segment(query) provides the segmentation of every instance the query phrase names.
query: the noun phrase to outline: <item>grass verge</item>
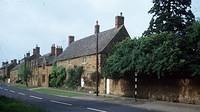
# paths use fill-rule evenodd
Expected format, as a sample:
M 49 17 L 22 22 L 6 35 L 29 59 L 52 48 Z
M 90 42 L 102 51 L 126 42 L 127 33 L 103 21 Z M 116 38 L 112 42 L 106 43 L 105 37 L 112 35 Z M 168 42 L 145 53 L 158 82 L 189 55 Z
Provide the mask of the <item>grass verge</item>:
M 68 91 L 59 89 L 51 88 L 36 88 L 31 90 L 33 91 L 46 94 L 59 96 L 72 97 L 83 96 L 83 94 L 75 92 Z
M 21 84 L 17 83 L 19 84 L 15 84 L 12 86 L 23 89 L 27 89 L 30 88 L 25 85 L 26 84 Z
M 46 112 L 44 111 L 43 110 L 39 108 L 34 106 L 28 105 L 22 102 L 9 98 L 2 96 L 0 96 L 0 112 Z

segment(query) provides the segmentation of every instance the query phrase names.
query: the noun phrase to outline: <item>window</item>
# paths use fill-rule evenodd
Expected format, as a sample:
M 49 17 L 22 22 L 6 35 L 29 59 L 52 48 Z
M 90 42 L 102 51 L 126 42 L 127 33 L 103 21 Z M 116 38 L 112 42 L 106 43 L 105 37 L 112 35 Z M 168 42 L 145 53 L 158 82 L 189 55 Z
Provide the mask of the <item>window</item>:
M 71 64 L 71 62 L 72 61 L 68 60 L 68 64 Z
M 86 56 L 82 57 L 82 63 L 85 64 L 86 62 Z
M 42 75 L 42 81 L 44 84 L 45 80 L 45 75 Z
M 42 67 L 44 70 L 45 68 L 45 64 L 43 62 Z

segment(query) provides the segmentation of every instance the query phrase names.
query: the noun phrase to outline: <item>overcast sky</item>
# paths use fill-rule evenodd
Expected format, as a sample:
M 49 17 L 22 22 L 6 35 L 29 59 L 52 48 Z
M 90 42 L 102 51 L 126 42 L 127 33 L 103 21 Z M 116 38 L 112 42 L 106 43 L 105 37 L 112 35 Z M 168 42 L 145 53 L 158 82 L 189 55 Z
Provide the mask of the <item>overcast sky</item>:
M 95 22 L 98 18 L 100 26 L 100 30 L 103 31 L 114 27 L 114 17 L 123 11 L 123 16 L 125 16 L 125 25 L 128 31 L 132 38 L 136 36 L 140 36 L 143 32 L 148 26 L 152 15 L 150 15 L 146 12 L 152 7 L 152 0 L 0 0 L 0 66 L 2 61 L 8 61 L 15 58 L 17 59 L 22 58 L 25 53 L 29 51 L 32 53 L 32 49 L 34 48 L 37 43 L 41 48 L 41 54 L 44 54 L 50 52 L 50 48 L 53 43 L 57 45 L 62 45 L 65 49 L 68 43 L 67 36 L 70 35 L 74 35 L 77 40 L 85 37 L 94 33 L 94 28 Z M 200 17 L 200 0 L 192 0 L 192 10 L 196 17 Z

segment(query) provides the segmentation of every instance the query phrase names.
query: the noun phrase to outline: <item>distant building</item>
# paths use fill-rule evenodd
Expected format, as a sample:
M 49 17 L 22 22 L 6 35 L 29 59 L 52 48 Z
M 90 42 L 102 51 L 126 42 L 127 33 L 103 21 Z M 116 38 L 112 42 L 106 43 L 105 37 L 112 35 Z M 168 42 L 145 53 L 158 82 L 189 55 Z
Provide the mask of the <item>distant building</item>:
M 6 82 L 10 83 L 10 73 L 11 69 L 13 69 L 17 64 L 17 60 L 16 59 L 12 60 L 11 60 L 10 64 L 7 60 L 7 62 L 2 62 L 2 67 L 0 69 L 0 76 L 5 77 L 6 78 Z

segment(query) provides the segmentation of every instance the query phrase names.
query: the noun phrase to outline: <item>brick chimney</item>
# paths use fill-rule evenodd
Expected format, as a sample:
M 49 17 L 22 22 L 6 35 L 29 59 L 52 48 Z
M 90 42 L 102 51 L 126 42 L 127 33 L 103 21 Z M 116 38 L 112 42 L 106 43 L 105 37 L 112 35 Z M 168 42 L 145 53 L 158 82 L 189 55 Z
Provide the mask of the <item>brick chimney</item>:
M 120 16 L 116 16 L 115 19 L 115 28 L 119 28 L 120 26 L 124 25 L 124 16 L 123 18 L 122 13 L 121 11 Z
M 40 46 L 39 48 L 37 44 L 35 50 L 36 48 L 36 55 L 39 56 L 40 54 Z
M 69 36 L 68 37 L 68 45 L 69 45 L 74 42 L 75 37 L 71 35 Z
M 56 51 L 56 56 L 58 56 L 63 52 L 63 48 L 61 46 L 57 46 Z
M 17 64 L 17 59 L 12 60 L 14 61 L 14 64 Z
M 26 52 L 26 57 L 30 57 L 30 52 L 28 52 L 27 54 Z
M 54 43 L 51 47 L 51 56 L 55 56 L 56 54 L 56 48 Z
M 34 47 L 33 51 L 33 55 L 36 55 L 36 49 Z
M 11 64 L 15 63 L 14 62 L 14 60 L 11 60 Z

